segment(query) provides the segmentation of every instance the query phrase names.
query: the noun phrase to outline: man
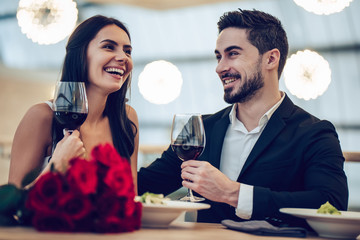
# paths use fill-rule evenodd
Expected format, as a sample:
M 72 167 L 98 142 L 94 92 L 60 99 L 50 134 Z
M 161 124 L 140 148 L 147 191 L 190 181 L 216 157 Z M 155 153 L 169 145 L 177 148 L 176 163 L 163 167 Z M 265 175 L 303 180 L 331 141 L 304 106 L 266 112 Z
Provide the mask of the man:
M 197 220 L 203 222 L 219 222 L 224 219 L 242 220 L 247 219 L 267 220 L 273 223 L 298 225 L 295 219 L 279 212 L 280 208 L 288 207 L 301 208 L 318 208 L 327 201 L 340 210 L 347 210 L 348 196 L 347 178 L 343 170 L 344 160 L 335 128 L 330 122 L 320 120 L 294 105 L 284 92 L 279 91 L 279 80 L 287 58 L 288 46 L 286 34 L 279 20 L 269 14 L 259 11 L 240 10 L 226 13 L 218 21 L 219 34 L 216 45 L 215 53 L 218 63 L 216 71 L 224 87 L 224 100 L 233 105 L 211 115 L 204 115 L 203 119 L 206 133 L 206 147 L 199 159 L 181 162 L 170 148 L 148 167 L 140 170 L 138 174 L 139 195 L 146 191 L 168 194 L 183 186 L 191 189 L 206 199 L 211 205 L 211 209 L 199 211 Z

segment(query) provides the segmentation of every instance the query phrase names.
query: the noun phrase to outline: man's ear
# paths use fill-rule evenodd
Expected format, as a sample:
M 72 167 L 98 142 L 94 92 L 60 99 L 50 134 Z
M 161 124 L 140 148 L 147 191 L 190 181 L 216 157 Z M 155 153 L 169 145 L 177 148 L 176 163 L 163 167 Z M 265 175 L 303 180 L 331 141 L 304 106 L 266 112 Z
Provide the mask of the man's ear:
M 266 69 L 271 69 L 278 68 L 280 59 L 280 52 L 277 48 L 273 48 L 275 49 L 269 50 L 269 51 L 265 53 L 265 63 Z

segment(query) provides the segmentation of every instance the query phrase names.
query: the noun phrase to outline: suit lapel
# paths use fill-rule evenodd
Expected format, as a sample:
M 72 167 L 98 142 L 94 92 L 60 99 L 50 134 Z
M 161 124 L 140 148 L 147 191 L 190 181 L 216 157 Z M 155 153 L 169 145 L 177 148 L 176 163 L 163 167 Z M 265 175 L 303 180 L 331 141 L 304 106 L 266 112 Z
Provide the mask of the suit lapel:
M 256 159 L 268 146 L 281 131 L 286 125 L 284 119 L 288 118 L 291 114 L 294 105 L 286 95 L 282 103 L 279 107 L 274 113 L 267 124 L 263 132 L 256 143 L 249 155 L 240 173 L 239 178 L 249 167 Z
M 214 167 L 219 168 L 220 164 L 220 160 L 222 149 L 224 138 L 228 127 L 230 123 L 229 114 L 230 110 L 231 112 L 231 107 L 229 107 L 224 113 L 220 119 L 214 124 L 212 132 L 210 134 L 210 138 L 209 136 L 210 142 L 209 161 Z

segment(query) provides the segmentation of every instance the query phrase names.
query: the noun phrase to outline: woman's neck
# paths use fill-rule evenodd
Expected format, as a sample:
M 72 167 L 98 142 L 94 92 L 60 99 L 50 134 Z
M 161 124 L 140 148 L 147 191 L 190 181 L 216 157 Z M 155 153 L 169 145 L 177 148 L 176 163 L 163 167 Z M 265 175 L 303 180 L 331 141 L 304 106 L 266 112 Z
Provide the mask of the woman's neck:
M 104 112 L 106 105 L 107 97 L 109 96 L 101 94 L 97 92 L 91 91 L 87 91 L 88 103 L 88 108 L 89 110 L 87 118 L 85 122 L 86 123 L 91 125 L 95 124 L 95 126 L 98 122 L 103 120 L 104 118 L 103 112 Z

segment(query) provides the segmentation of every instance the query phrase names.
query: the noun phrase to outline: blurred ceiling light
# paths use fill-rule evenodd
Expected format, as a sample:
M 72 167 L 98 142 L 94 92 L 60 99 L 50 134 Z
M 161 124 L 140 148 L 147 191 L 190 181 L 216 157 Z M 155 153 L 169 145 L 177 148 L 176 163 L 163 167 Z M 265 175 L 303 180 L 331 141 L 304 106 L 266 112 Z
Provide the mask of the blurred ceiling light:
M 349 6 L 350 2 L 352 2 L 352 0 L 294 0 L 294 2 L 298 5 L 302 7 L 306 10 L 310 12 L 312 12 L 319 15 L 327 15 L 338 12 L 342 11 L 344 8 Z
M 75 26 L 78 16 L 78 11 L 76 5 L 76 3 L 71 0 L 20 0 L 18 7 L 17 14 L 18 23 L 21 28 L 22 33 L 26 34 L 26 36 L 34 42 L 41 44 L 54 44 L 66 38 L 71 32 Z
M 142 95 L 148 101 L 155 104 L 167 104 L 176 99 L 180 94 L 183 81 L 181 73 L 176 66 L 169 62 L 163 60 L 159 60 L 150 63 L 145 66 L 144 70 L 140 73 L 138 83 L 139 90 Z
M 308 50 L 299 51 L 295 54 L 291 55 L 286 64 L 284 68 L 284 76 L 285 84 L 291 94 L 295 95 L 299 98 L 307 100 L 311 99 L 315 99 L 326 91 L 331 81 L 331 71 L 328 63 L 322 56 L 315 52 Z

